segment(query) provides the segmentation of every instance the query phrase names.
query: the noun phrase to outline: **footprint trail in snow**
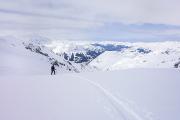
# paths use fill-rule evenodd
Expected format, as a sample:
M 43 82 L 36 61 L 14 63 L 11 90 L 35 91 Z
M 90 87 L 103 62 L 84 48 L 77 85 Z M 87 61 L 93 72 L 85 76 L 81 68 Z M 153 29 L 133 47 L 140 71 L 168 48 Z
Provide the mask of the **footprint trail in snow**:
M 71 76 L 79 78 L 81 80 L 87 81 L 88 83 L 92 85 L 96 88 L 100 90 L 110 101 L 113 107 L 115 107 L 115 108 L 117 111 L 121 116 L 122 119 L 123 117 L 123 120 L 152 120 L 152 118 L 148 118 L 145 116 L 141 116 L 132 109 L 125 104 L 127 103 L 125 103 L 116 97 L 110 92 L 98 83 L 95 82 L 86 78 L 81 77 L 76 75 L 71 75 Z

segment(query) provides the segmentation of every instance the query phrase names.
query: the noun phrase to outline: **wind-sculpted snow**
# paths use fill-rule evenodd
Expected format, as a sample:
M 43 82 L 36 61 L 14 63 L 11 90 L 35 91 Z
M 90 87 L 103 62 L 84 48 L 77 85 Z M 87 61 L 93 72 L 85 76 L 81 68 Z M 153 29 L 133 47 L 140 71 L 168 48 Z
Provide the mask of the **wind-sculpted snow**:
M 3 120 L 42 120 L 40 119 L 47 120 L 57 119 L 66 120 L 100 120 L 98 119 L 107 120 L 180 120 L 179 110 L 180 112 L 180 103 L 179 105 L 180 97 L 179 93 L 180 87 L 180 78 L 178 69 L 135 69 L 133 70 L 125 70 L 110 72 L 106 72 L 71 74 L 63 74 L 55 76 L 45 75 L 33 75 L 13 76 L 15 75 L 7 76 L 0 76 L 0 119 Z

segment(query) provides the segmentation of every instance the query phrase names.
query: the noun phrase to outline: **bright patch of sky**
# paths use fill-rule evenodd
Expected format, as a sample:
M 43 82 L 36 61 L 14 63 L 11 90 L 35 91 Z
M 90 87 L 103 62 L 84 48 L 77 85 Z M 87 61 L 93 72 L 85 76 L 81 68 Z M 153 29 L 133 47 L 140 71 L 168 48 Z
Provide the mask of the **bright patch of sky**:
M 177 12 L 180 11 L 180 0 L 89 0 L 23 0 L 0 0 L 0 27 L 0 36 L 6 36 L 13 35 L 17 36 L 34 35 L 32 34 L 41 35 L 47 37 L 51 39 L 62 40 L 106 40 L 139 41 L 153 41 L 180 40 L 180 14 Z

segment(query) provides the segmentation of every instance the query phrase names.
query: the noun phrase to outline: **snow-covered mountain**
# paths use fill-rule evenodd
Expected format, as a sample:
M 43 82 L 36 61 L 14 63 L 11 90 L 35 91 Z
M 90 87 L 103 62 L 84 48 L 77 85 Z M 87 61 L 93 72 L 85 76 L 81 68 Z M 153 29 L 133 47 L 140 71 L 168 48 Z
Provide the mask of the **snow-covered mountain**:
M 66 72 L 79 72 L 76 68 L 75 66 L 74 66 L 69 62 L 65 60 L 62 57 L 55 54 L 51 50 L 43 45 L 48 43 L 43 41 L 40 42 L 36 39 L 24 40 L 24 41 L 11 37 L 3 37 L 5 38 L 0 38 L 0 54 L 2 57 L 1 56 L 0 69 L 0 73 L 3 74 L 11 73 L 12 74 L 49 74 L 51 64 L 55 64 L 57 66 L 56 68 L 59 73 Z
M 66 72 L 78 72 L 102 70 L 104 71 L 109 70 L 114 70 L 132 68 L 168 68 L 179 67 L 180 61 L 180 42 L 165 42 L 143 43 L 137 43 L 119 42 L 105 41 L 101 42 L 91 41 L 58 41 L 50 40 L 46 38 L 39 36 L 34 36 L 27 39 L 19 39 L 12 37 L 0 37 L 0 53 L 1 57 L 0 68 L 1 74 L 8 70 L 12 73 L 20 73 L 45 74 L 49 74 L 49 69 L 51 64 L 55 64 L 59 73 Z
M 180 59 L 180 43 L 178 42 L 164 42 L 160 43 L 159 42 L 155 43 L 132 43 L 124 44 L 128 46 L 129 47 L 120 51 L 106 51 L 91 62 L 90 65 L 95 67 L 101 70 L 115 70 L 119 69 L 136 68 L 167 68 L 178 67 L 179 65 L 178 66 Z
M 136 68 L 170 68 L 177 67 L 179 66 L 180 56 L 180 42 L 162 42 L 142 43 L 138 43 L 116 42 L 107 41 L 103 42 L 91 42 L 73 41 L 63 42 L 59 41 L 54 41 L 54 42 L 48 45 L 48 46 L 51 50 L 57 54 L 64 56 L 65 59 L 72 62 L 77 63 L 86 63 L 86 65 L 92 69 L 101 70 L 115 70 L 119 69 Z
M 180 46 L 180 42 L 146 43 L 105 42 L 60 41 L 53 41 L 43 37 L 35 36 L 27 39 L 17 39 L 13 37 L 4 37 L 0 38 L 0 54 L 1 58 L 0 65 L 0 120 L 32 120 L 50 120 L 54 119 L 67 120 L 143 120 L 180 120 L 179 107 L 180 96 L 179 92 L 180 84 L 179 69 L 155 69 L 161 67 L 171 68 L 179 66 Z M 54 76 L 50 76 L 50 65 L 55 63 L 58 75 Z M 112 72 L 98 72 L 90 73 L 90 72 L 75 74 L 76 72 L 91 71 L 98 71 L 117 70 Z M 136 67 L 147 68 L 154 68 L 152 69 L 138 69 L 118 70 L 116 69 L 133 68 L 138 68 Z M 60 74 L 69 72 L 73 74 Z

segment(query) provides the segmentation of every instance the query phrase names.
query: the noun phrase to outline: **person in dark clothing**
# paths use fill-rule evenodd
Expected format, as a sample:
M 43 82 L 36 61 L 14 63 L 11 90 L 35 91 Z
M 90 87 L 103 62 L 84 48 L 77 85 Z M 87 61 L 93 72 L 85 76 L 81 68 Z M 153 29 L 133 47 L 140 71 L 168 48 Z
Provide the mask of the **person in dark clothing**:
M 52 65 L 51 68 L 51 75 L 54 74 L 55 76 L 55 70 L 56 70 L 54 65 Z

